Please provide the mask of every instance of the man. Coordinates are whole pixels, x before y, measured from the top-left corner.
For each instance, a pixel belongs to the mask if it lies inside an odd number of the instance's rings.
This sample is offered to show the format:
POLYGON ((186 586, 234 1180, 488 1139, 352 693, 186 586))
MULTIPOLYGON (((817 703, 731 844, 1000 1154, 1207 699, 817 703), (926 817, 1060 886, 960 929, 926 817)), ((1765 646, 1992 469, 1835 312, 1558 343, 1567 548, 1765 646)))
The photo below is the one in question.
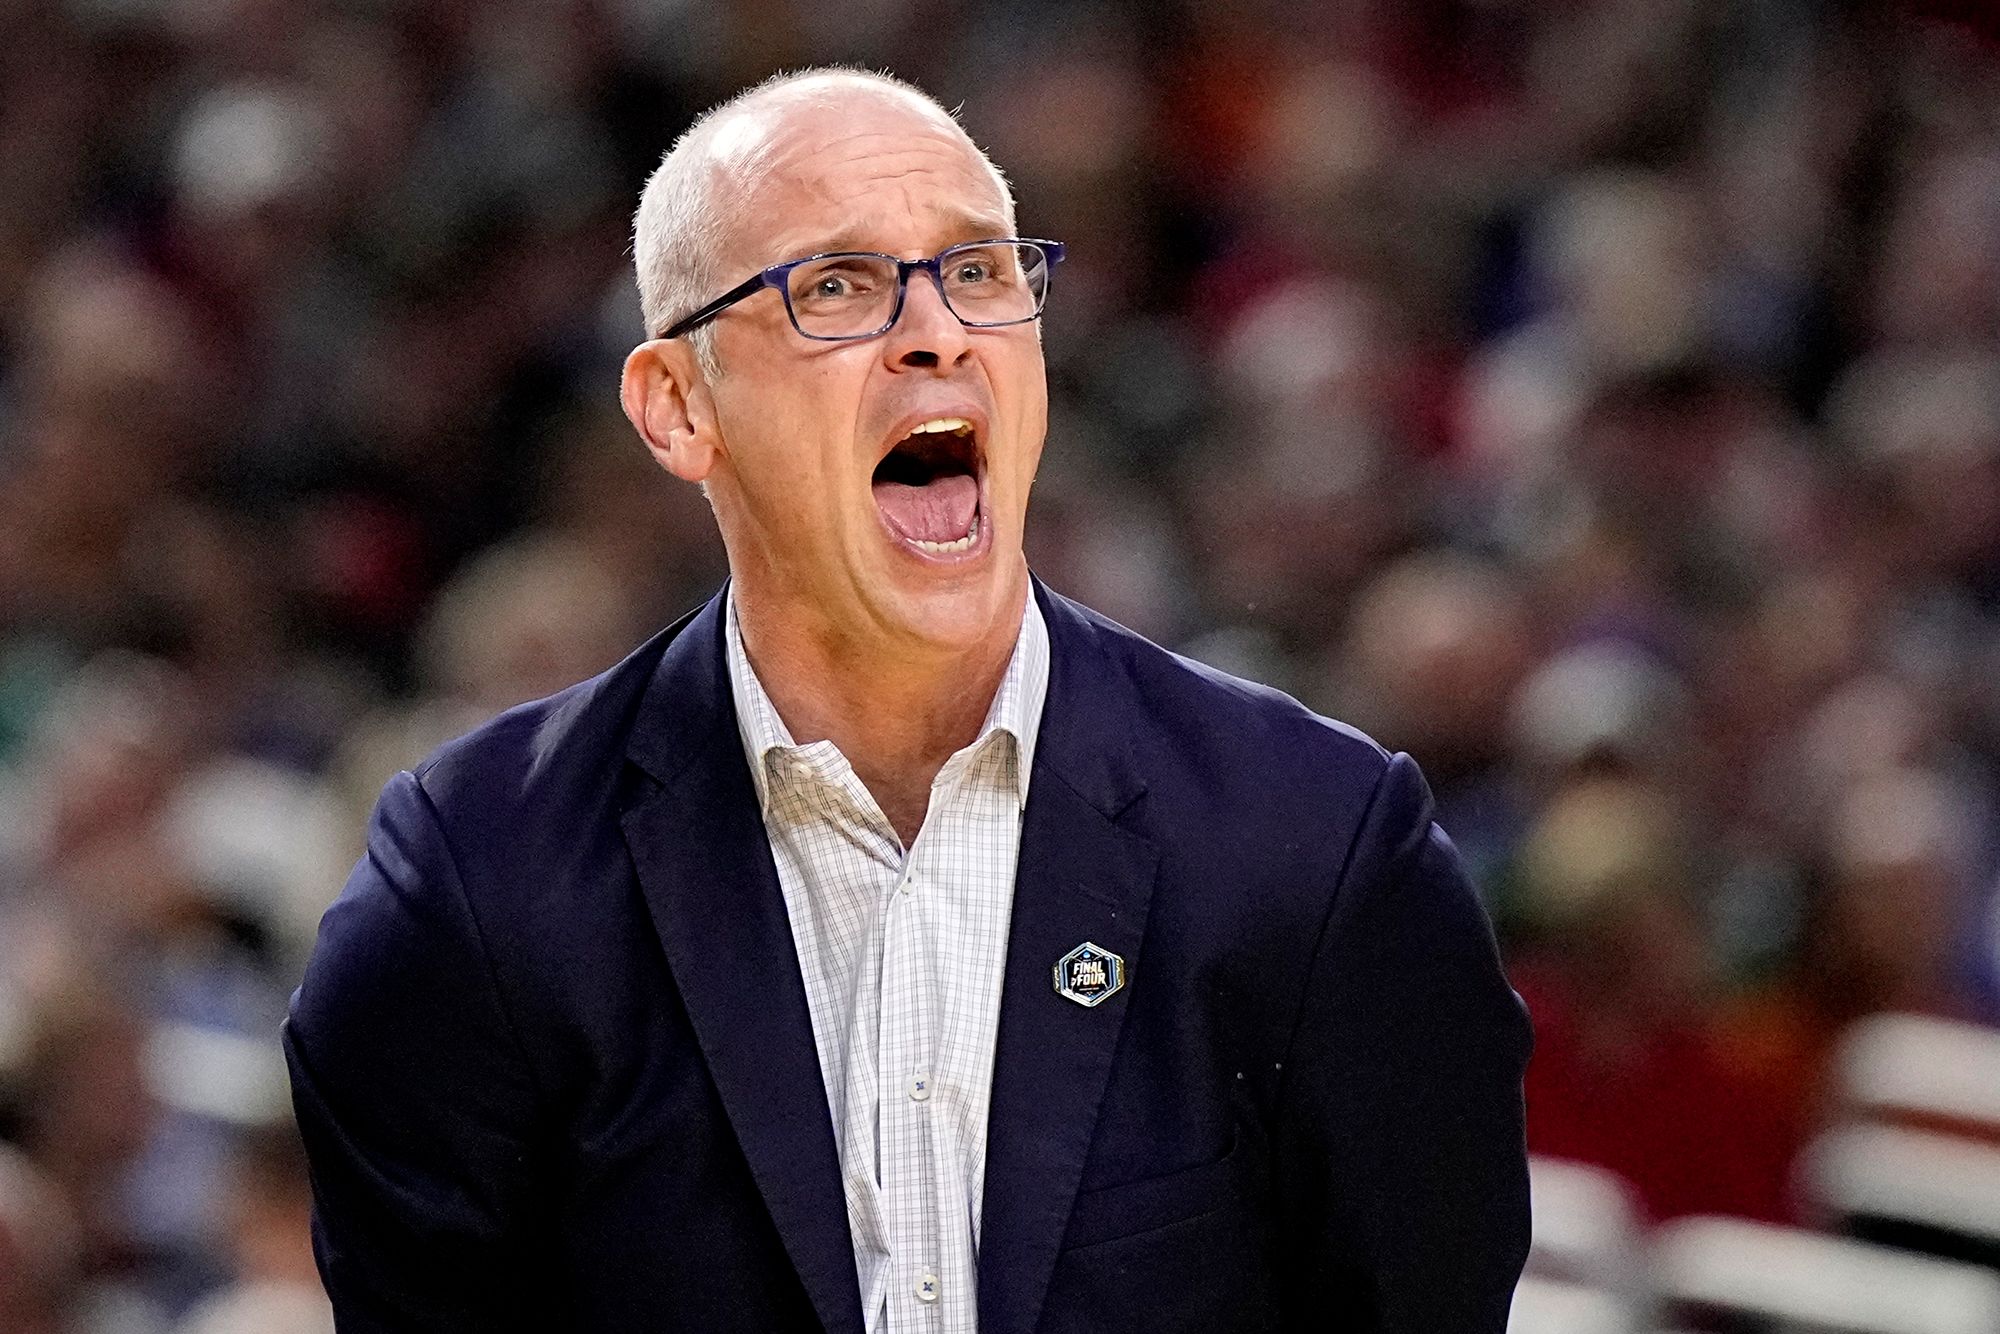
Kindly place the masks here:
POLYGON ((667 155, 638 212, 636 257, 650 332, 625 367, 623 404, 657 461, 708 493, 732 566, 729 588, 600 678, 501 717, 389 784, 363 862, 327 919, 285 1035, 315 1179, 317 1253, 344 1330, 986 1331, 1316 1329, 1442 1334, 1501 1331, 1528 1238, 1520 1088, 1529 1030, 1415 766, 1276 694, 1174 658, 1033 582, 1020 543, 1047 415, 1038 317, 1061 246, 1017 239, 1008 187, 947 113, 915 89, 875 76, 823 70, 774 81, 711 113, 667 155))

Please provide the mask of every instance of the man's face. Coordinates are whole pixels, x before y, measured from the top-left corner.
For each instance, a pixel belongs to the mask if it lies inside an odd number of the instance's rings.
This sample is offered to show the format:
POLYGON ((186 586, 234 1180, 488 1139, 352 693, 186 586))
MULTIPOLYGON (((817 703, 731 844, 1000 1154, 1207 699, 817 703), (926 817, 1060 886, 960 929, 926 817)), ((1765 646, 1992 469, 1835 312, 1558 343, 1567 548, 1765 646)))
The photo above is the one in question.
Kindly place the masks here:
MULTIPOLYGON (((1026 585, 1021 530, 1047 424, 1046 382, 1037 324, 968 329, 946 308, 928 275, 912 274, 901 316, 890 332, 871 339, 827 343, 804 338, 791 326, 780 292, 761 292, 716 320, 716 351, 724 372, 711 386, 718 444, 709 487, 740 587, 779 601, 826 642, 954 649, 986 642, 1019 611, 1026 585)), ((861 96, 827 107, 781 110, 750 149, 756 165, 731 211, 734 225, 723 259, 724 284, 773 264, 831 250, 877 251, 906 259, 927 257, 950 245, 1009 234, 1005 202, 992 175, 954 127, 891 99, 861 96)))

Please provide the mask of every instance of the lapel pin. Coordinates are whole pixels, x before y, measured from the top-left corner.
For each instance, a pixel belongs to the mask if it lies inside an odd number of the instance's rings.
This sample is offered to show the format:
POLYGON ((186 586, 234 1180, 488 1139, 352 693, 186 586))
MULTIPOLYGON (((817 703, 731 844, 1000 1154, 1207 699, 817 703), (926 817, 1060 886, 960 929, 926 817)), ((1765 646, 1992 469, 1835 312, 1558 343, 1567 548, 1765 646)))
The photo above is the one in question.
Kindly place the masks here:
POLYGON ((1064 997, 1086 1007, 1094 1007, 1118 992, 1125 985, 1125 965, 1122 957, 1087 941, 1062 957, 1053 968, 1054 989, 1064 997))

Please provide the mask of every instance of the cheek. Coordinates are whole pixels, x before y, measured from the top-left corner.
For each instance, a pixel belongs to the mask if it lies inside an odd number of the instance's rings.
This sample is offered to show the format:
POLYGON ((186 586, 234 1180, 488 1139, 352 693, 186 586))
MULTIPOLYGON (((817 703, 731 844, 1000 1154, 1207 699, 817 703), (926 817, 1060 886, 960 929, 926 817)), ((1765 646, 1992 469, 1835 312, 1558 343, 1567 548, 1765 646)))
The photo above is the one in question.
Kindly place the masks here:
POLYGON ((1019 498, 1024 503, 1037 473, 1044 446, 1046 424, 1044 420, 1029 418, 1023 420, 1016 454, 1011 471, 1019 498))
POLYGON ((1015 467, 1013 471, 1024 494, 1037 471, 1047 432, 1048 410, 1046 382, 1042 374, 1040 361, 1037 357, 1015 384, 1018 427, 1015 467))
POLYGON ((764 513, 790 515, 822 514, 843 504, 851 494, 852 410, 841 403, 840 386, 828 375, 815 368, 755 384, 746 377, 729 388, 726 402, 718 395, 725 447, 742 487, 764 513))

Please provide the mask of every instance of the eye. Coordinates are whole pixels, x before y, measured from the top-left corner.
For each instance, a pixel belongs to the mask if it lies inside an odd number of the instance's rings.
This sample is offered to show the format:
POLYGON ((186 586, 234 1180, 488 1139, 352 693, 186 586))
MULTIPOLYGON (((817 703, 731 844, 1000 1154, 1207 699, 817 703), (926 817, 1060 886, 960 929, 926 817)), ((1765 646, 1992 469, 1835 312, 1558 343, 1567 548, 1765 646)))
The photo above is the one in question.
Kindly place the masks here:
POLYGON ((960 285, 977 285, 991 281, 994 275, 994 267, 986 257, 967 257, 954 264, 951 275, 951 281, 960 285))
POLYGON ((841 257, 797 270, 793 273, 791 291, 795 302, 811 306, 845 305, 869 297, 880 289, 882 280, 865 257, 841 257))

